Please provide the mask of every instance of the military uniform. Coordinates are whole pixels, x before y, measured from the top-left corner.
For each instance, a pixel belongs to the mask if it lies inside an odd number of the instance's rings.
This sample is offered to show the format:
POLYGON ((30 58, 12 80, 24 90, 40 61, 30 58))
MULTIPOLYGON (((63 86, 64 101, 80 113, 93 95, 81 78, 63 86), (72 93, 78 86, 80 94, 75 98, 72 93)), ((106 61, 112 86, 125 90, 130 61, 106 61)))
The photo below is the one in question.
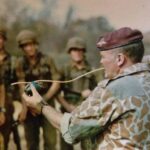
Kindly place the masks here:
MULTIPOLYGON (((93 90, 96 85, 96 80, 94 75, 93 74, 89 74, 73 82, 69 83, 63 85, 64 95, 65 99, 70 103, 77 106, 78 105, 84 100, 84 99, 81 94, 81 92, 87 89, 93 90)), ((88 63, 86 60, 82 68, 81 69, 77 68, 75 64, 71 63, 70 63, 63 68, 64 72, 63 71, 64 80, 71 80, 80 76, 90 71, 91 71, 91 67, 88 63)))
MULTIPOLYGON (((93 74, 89 74, 73 82, 61 85, 64 93, 64 97, 66 101, 70 104, 75 105, 73 106, 78 106, 85 98, 82 97, 82 91, 89 89, 89 90, 93 90, 96 85, 97 85, 95 76, 93 74)), ((74 62, 72 61, 63 67, 62 76, 63 74, 63 80, 71 80, 84 74, 92 70, 92 69, 88 62, 83 57, 83 63, 81 67, 82 68, 78 68, 74 62)), ((76 48, 83 49, 84 53, 86 51, 86 47, 85 42, 82 38, 78 37, 74 37, 70 39, 69 40, 66 47, 67 52, 70 53, 70 51, 74 48, 76 48)), ((61 142, 61 149, 64 150, 69 150, 73 149, 73 146, 68 144, 62 139, 61 142)), ((82 150, 87 150, 88 141, 87 139, 83 141, 81 143, 82 150)), ((62 107, 61 109, 63 113, 66 112, 65 108, 62 107)))
MULTIPOLYGON (((58 80, 60 79, 60 75, 59 75, 53 62, 52 58, 49 57, 39 52, 37 54, 37 59, 35 65, 30 65, 29 60, 24 56, 18 59, 16 72, 19 80, 30 81, 32 81, 42 79, 58 80)), ((25 133, 28 145, 29 150, 38 150, 39 148, 39 137, 40 127, 44 128, 43 129, 44 143, 44 149, 46 150, 55 149, 56 141, 56 130, 44 117, 40 115, 35 117, 29 112, 28 111, 27 117, 25 121, 25 133)), ((45 86, 44 91, 42 91, 43 96, 44 95, 50 87, 51 84, 49 83, 47 84, 45 84, 45 86)), ((54 107, 54 100, 51 99, 47 101, 50 105, 54 107)))
MULTIPOLYGON (((78 106, 84 99, 81 94, 81 92, 87 89, 93 90, 96 85, 96 80, 94 75, 90 74, 90 75, 85 76, 73 82, 66 84, 63 85, 64 97, 66 101, 70 104, 75 105, 73 106, 78 106)), ((71 65, 67 65, 63 68, 64 70, 63 77, 64 75, 64 80, 70 80, 80 76, 90 71, 91 71, 91 67, 85 60, 85 62, 82 68, 80 69, 79 69, 72 63, 69 64, 71 65)), ((73 149, 71 145, 65 144, 63 141, 62 144, 62 150, 64 149, 69 150, 72 148, 73 149)), ((82 149, 87 149, 85 148, 87 144, 83 144, 88 142, 85 140, 80 143, 82 143, 81 145, 82 149)), ((62 107, 61 109, 63 113, 67 111, 62 107)))
POLYGON ((85 101, 74 111, 70 114, 65 114, 61 123, 61 128, 62 134, 65 139, 68 143, 73 143, 78 141, 88 136, 93 140, 92 150, 111 150, 122 149, 126 150, 131 149, 142 150, 146 150, 150 149, 150 132, 149 128, 150 116, 150 95, 149 91, 150 79, 149 66, 146 64, 139 63, 126 68, 123 72, 112 79, 105 80, 99 83, 92 93, 89 98, 85 101))
POLYGON ((13 90, 14 87, 10 85, 11 83, 16 81, 15 70, 16 69, 12 66, 14 62, 11 62, 15 60, 11 58, 14 56, 10 56, 6 51, 5 57, 1 63, 0 66, 1 71, 1 75, 2 81, 5 86, 5 105, 6 111, 5 116, 6 114, 6 119, 5 124, 0 127, 0 130, 4 137, 5 147, 6 150, 8 145, 9 140, 9 136, 12 130, 13 116, 14 109, 13 106, 13 96, 14 90, 13 92, 14 88, 13 90))

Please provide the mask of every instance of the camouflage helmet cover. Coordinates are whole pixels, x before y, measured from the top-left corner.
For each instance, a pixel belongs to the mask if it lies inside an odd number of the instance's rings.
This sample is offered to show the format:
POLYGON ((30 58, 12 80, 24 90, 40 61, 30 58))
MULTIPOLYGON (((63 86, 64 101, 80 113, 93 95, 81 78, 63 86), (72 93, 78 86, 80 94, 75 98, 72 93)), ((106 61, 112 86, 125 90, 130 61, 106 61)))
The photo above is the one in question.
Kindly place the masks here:
POLYGON ((22 30, 17 36, 16 40, 17 40, 19 46, 23 46, 23 45, 31 42, 38 43, 36 34, 32 31, 28 30, 22 30))
POLYGON ((78 37, 73 37, 71 38, 70 38, 68 42, 66 47, 66 51, 69 53, 71 49, 75 48, 84 49, 82 50, 86 51, 86 44, 84 40, 82 38, 78 37))

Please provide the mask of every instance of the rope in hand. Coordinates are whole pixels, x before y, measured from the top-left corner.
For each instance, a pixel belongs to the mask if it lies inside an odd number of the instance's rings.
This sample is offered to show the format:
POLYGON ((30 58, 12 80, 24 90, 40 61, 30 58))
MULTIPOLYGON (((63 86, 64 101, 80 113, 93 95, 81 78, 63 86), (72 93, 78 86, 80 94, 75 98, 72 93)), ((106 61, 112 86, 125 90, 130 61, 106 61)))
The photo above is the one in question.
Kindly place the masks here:
MULTIPOLYGON (((82 75, 75 78, 71 80, 62 81, 58 80, 36 80, 33 82, 48 82, 53 83, 51 82, 60 83, 68 83, 73 82, 85 76, 94 72, 104 70, 104 68, 97 68, 99 69, 95 69, 82 75)), ((12 85, 23 84, 32 83, 30 82, 16 82, 14 83, 10 84, 12 85)))

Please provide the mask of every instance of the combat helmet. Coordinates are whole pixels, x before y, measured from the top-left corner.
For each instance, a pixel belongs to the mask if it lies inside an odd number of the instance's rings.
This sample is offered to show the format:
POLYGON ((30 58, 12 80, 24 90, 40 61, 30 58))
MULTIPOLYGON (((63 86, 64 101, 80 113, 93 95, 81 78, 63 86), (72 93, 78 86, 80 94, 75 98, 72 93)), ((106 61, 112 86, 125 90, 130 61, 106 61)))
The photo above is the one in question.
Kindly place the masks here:
POLYGON ((36 34, 32 31, 28 30, 22 30, 17 36, 16 41, 17 39, 18 44, 20 47, 28 43, 33 42, 38 44, 37 38, 36 34))
POLYGON ((73 37, 71 38, 70 38, 66 46, 66 50, 69 54, 70 53, 71 49, 76 48, 83 49, 85 53, 86 49, 86 45, 85 40, 81 39, 83 38, 77 37, 73 37))

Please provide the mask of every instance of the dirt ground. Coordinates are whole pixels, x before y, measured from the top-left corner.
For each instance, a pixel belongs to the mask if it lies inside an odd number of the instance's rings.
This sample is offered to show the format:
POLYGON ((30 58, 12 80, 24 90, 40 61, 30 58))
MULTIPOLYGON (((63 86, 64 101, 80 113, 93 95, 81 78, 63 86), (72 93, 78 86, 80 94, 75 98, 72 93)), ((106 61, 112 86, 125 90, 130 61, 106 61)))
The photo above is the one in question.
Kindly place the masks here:
MULTIPOLYGON (((21 146, 22 150, 27 150, 27 149, 24 133, 24 129, 22 124, 20 124, 19 126, 18 124, 18 129, 20 138, 21 146)), ((21 104, 19 102, 15 102, 14 105, 15 108, 14 119, 16 119, 18 115, 21 110, 21 104)), ((14 142, 13 136, 11 133, 10 138, 10 140, 8 150, 17 150, 16 146, 14 142)), ((40 150, 43 150, 43 143, 42 132, 42 128, 40 131, 40 150)), ((59 132, 57 132, 57 144, 56 146, 57 150, 60 150, 59 139, 60 139, 59 135, 60 136, 59 132)), ((77 144, 73 147, 75 147, 75 150, 81 150, 80 148, 80 144, 77 144)), ((56 103, 56 108, 59 109, 59 105, 60 104, 56 103)))
MULTIPOLYGON (((27 150, 26 142, 25 139, 24 134, 24 130, 22 125, 21 125, 17 128, 19 129, 19 133, 21 141, 21 150, 27 150)), ((10 139, 9 146, 8 150, 17 150, 16 146, 13 139, 13 135, 11 133, 10 139)), ((40 150, 44 150, 43 147, 43 146, 42 131, 41 129, 40 142, 40 150)), ((57 142, 56 149, 59 150, 60 150, 59 139, 59 132, 57 138, 57 142)), ((81 150, 80 145, 81 144, 76 144, 74 147, 75 150, 81 150)))

